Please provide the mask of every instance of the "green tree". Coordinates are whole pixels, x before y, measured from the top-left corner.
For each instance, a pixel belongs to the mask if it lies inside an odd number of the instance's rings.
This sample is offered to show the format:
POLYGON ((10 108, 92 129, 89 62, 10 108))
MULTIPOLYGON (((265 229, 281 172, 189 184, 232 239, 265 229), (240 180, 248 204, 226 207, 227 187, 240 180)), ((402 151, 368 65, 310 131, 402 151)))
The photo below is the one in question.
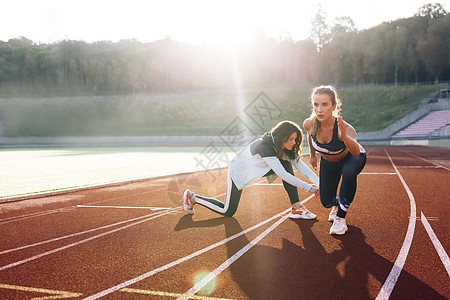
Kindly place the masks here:
POLYGON ((351 77, 347 74, 353 70, 351 66, 353 62, 351 57, 350 46, 355 35, 350 33, 356 33, 353 20, 347 16, 342 18, 336 18, 333 26, 331 29, 331 39, 328 45, 325 46, 324 51, 324 59, 328 62, 329 68, 334 84, 338 84, 344 82, 345 78, 351 77))
POLYGON ((450 30, 450 14, 434 20, 428 28, 426 36, 419 40, 417 44, 417 50, 426 67, 427 71, 433 76, 436 83, 439 81, 439 77, 445 68, 448 68, 449 60, 449 47, 448 49, 450 30))
POLYGON ((122 68, 118 60, 114 59, 106 66, 107 72, 107 79, 113 93, 115 93, 116 92, 119 81, 122 75, 122 68))
POLYGON ((68 66, 69 70, 68 73, 69 83, 71 88, 76 88, 77 90, 80 86, 79 83, 80 73, 77 62, 75 59, 71 58, 69 61, 68 66))
POLYGON ((324 47, 330 40, 330 29, 327 23, 327 18, 326 14, 322 9, 321 5, 319 4, 318 9, 311 22, 312 26, 310 37, 314 42, 318 53, 321 54, 324 47))
POLYGON ((430 3, 424 5, 418 9, 418 11, 415 15, 415 16, 426 17, 433 19, 442 17, 448 14, 447 13, 447 12, 440 3, 430 3))

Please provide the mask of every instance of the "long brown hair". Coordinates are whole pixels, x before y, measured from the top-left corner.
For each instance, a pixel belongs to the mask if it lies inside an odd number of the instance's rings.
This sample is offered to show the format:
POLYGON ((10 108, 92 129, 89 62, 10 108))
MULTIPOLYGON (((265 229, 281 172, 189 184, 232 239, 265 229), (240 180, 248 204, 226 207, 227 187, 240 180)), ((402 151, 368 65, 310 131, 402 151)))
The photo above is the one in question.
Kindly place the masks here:
POLYGON ((294 122, 290 121, 281 121, 270 131, 274 139, 275 146, 277 153, 277 157, 280 158, 283 151, 281 148, 283 143, 287 141, 291 135, 295 132, 297 133, 297 137, 295 141, 295 145, 293 146, 292 150, 284 150, 290 159, 298 159, 301 154, 301 148, 303 141, 303 134, 301 129, 299 125, 294 122))
POLYGON ((311 95, 312 113, 310 117, 311 122, 310 127, 310 133, 311 135, 315 135, 320 128, 321 124, 316 115, 314 111, 314 106, 313 102, 314 100, 314 96, 318 94, 324 94, 329 96, 333 105, 337 104, 336 105, 336 109, 333 112, 333 116, 338 117, 340 112, 342 103, 341 102, 335 89, 331 86, 319 86, 314 89, 311 95))

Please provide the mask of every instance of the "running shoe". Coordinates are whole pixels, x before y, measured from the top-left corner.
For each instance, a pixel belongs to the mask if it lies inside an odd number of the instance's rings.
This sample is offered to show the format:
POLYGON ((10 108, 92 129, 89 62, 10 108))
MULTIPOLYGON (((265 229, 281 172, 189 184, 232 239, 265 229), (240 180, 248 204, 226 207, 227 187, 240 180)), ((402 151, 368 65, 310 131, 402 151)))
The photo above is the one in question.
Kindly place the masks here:
POLYGON ((195 204, 191 200, 192 197, 194 197, 194 193, 193 193, 187 189, 186 189, 183 194, 183 208, 186 212, 190 214, 194 214, 194 209, 193 209, 195 204))
POLYGON ((317 216, 309 211, 305 206, 302 206, 302 207, 298 209, 292 208, 290 214, 287 216, 292 219, 316 219, 317 216))
POLYGON ((329 214, 328 220, 331 222, 334 222, 338 209, 338 206, 333 206, 329 214))
POLYGON ((341 218, 336 216, 332 226, 331 226, 330 230, 330 234, 341 235, 345 234, 348 230, 348 228, 346 224, 346 220, 345 218, 341 218))

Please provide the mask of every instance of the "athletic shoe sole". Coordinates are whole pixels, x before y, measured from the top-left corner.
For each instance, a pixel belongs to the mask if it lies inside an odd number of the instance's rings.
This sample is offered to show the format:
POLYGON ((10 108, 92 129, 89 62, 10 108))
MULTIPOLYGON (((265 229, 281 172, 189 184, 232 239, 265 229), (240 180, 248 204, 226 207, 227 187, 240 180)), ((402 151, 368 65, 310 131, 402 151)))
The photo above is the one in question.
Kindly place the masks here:
POLYGON ((189 190, 185 190, 183 194, 183 208, 186 212, 190 214, 194 214, 193 206, 192 208, 189 200, 191 196, 192 196, 191 192, 189 190), (187 198, 189 197, 189 199, 187 198))

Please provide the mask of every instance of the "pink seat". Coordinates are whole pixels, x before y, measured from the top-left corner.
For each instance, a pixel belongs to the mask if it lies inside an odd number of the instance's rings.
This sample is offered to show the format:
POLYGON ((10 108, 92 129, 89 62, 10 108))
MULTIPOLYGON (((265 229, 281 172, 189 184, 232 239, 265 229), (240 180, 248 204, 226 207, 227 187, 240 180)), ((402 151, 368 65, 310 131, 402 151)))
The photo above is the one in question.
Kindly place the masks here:
POLYGON ((442 110, 438 111, 433 111, 429 113, 424 117, 392 136, 393 138, 412 137, 426 137, 431 132, 449 124, 450 124, 450 110, 442 110))

